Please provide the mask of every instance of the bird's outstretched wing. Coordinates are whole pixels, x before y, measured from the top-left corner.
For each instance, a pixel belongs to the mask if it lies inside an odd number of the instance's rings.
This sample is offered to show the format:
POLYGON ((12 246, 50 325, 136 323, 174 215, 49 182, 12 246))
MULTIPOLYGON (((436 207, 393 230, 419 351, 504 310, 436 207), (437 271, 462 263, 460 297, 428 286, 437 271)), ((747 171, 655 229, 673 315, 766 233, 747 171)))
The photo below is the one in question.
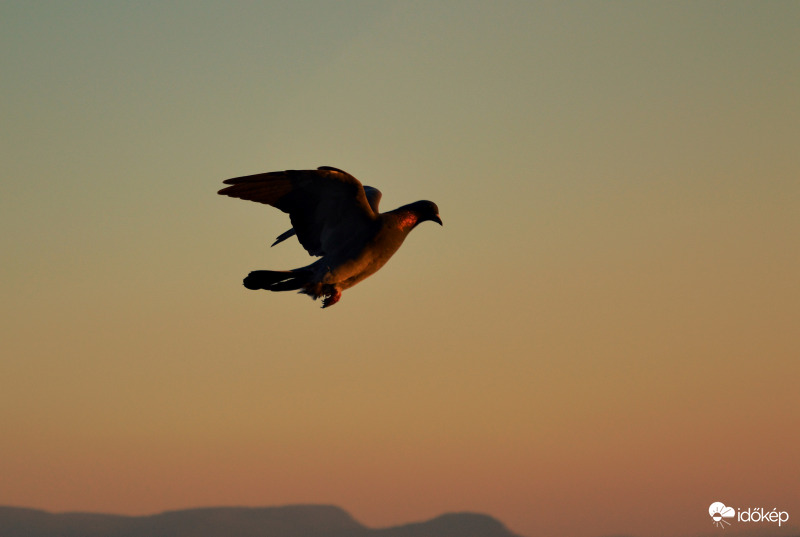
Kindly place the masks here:
POLYGON ((289 214, 292 225, 302 246, 312 255, 318 256, 334 254, 343 249, 353 240, 357 240, 370 230, 377 217, 369 203, 363 186, 357 179, 342 170, 326 166, 313 170, 292 170, 265 173, 229 179, 223 182, 229 186, 220 190, 219 194, 271 205, 289 214))
MULTIPOLYGON (((366 185, 363 186, 369 204, 371 208, 376 215, 379 213, 379 204, 382 197, 381 191, 376 188, 366 185)), ((297 234, 293 228, 292 228, 279 235, 271 246, 274 246, 297 234)))

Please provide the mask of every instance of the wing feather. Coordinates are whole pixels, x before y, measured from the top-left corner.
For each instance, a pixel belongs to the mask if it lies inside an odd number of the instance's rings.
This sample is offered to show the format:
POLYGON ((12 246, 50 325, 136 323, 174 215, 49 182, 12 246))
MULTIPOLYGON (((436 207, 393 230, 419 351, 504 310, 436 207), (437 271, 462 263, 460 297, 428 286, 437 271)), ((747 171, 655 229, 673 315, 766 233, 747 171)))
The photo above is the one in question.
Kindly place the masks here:
POLYGON ((356 178, 341 170, 330 167, 322 167, 316 170, 291 170, 258 174, 225 180, 224 184, 231 185, 220 190, 219 194, 271 205, 288 214, 302 246, 312 255, 329 255, 345 249, 350 241, 358 238, 369 231, 377 216, 370 204, 362 185, 356 178))
MULTIPOLYGON (((380 213, 378 209, 382 194, 378 189, 367 185, 363 186, 369 204, 371 208, 376 215, 380 213)), ((274 246, 282 242, 291 237, 296 235, 295 229, 291 228, 278 236, 271 246, 274 246)))

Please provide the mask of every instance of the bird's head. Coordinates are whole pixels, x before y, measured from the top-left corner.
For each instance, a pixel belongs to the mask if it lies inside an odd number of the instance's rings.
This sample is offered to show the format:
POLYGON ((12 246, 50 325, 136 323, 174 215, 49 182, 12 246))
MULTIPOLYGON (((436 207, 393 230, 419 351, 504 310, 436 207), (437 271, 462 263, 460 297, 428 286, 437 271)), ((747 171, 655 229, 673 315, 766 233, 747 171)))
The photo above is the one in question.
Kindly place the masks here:
POLYGON ((424 200, 416 202, 411 205, 413 211, 418 217, 418 223, 426 221, 434 221, 440 225, 444 225, 439 215, 439 210, 437 205, 431 201, 424 200))
POLYGON ((428 220, 436 222, 442 225, 442 221, 439 215, 438 207, 433 202, 424 200, 415 202, 401 207, 389 212, 398 219, 398 224, 399 228, 407 233, 421 223, 428 220))

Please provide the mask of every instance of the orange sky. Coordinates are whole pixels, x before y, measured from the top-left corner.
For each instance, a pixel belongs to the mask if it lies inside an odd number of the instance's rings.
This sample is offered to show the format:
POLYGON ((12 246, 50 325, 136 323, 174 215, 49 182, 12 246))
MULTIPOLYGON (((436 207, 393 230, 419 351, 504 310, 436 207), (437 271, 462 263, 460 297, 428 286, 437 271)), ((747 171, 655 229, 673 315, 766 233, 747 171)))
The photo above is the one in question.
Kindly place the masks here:
POLYGON ((487 512, 528 537, 693 536, 712 532, 709 503, 783 509, 800 518, 798 322, 800 318, 800 181, 800 41, 797 3, 540 4, 303 2, 284 5, 215 4, 162 6, 7 2, 0 6, 3 142, 0 146, 3 271, 0 332, 0 505, 138 514, 205 505, 337 504, 370 526, 385 526, 463 510, 487 512), (279 210, 215 195, 223 179, 262 171, 334 165, 383 190, 385 210, 422 198, 437 201, 445 226, 421 225, 387 266, 324 311, 304 296, 247 292, 239 281, 252 268, 294 268, 309 259, 296 242, 268 246, 290 223, 279 210))

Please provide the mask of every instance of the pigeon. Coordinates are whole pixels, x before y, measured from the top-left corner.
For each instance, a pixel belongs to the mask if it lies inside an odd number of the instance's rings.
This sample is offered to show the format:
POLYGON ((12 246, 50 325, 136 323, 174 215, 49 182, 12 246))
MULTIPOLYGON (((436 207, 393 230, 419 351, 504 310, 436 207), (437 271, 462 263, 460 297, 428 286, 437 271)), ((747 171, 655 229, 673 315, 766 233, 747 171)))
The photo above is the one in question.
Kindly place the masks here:
POLYGON ((432 221, 442 225, 437 204, 423 199, 384 213, 377 211, 382 194, 378 189, 362 185, 356 178, 344 171, 330 166, 322 166, 315 170, 290 170, 264 173, 224 180, 225 187, 218 194, 271 205, 288 214, 293 228, 278 236, 273 246, 295 235, 308 254, 321 258, 306 266, 285 271, 259 270, 251 271, 242 283, 250 290, 287 291, 296 290, 315 299, 322 298, 322 307, 326 308, 340 301, 342 291, 355 285, 380 269, 400 247, 410 231, 422 222, 432 221))

